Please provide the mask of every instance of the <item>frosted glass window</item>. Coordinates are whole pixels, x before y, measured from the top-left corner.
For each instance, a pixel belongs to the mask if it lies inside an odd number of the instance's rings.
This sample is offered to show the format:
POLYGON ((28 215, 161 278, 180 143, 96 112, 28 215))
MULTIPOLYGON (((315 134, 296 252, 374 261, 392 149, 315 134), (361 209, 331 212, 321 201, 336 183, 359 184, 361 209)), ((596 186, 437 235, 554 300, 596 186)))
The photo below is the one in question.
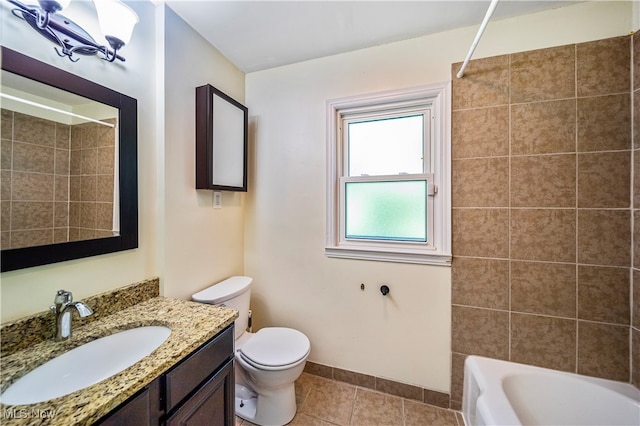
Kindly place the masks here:
POLYGON ((346 207, 345 230, 346 238, 427 242, 427 183, 424 179, 419 181, 355 182, 345 182, 345 203, 346 207))
POLYGON ((424 172, 424 114, 363 121, 348 122, 348 176, 414 174, 424 172))

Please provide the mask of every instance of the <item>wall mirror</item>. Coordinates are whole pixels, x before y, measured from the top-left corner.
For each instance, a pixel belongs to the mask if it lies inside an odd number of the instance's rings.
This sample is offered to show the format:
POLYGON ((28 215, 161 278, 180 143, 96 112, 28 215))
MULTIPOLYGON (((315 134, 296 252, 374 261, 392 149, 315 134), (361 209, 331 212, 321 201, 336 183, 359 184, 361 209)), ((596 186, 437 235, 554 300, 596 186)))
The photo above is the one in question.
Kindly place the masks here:
POLYGON ((205 189, 247 192, 247 155, 248 139, 247 135, 248 121, 248 109, 241 104, 211 85, 205 85, 196 88, 196 189, 205 189))
POLYGON ((131 249, 138 247, 137 164, 137 100, 2 46, 2 73, 0 81, 1 105, 0 130, 1 144, 0 169, 1 245, 1 268, 2 272, 131 249))

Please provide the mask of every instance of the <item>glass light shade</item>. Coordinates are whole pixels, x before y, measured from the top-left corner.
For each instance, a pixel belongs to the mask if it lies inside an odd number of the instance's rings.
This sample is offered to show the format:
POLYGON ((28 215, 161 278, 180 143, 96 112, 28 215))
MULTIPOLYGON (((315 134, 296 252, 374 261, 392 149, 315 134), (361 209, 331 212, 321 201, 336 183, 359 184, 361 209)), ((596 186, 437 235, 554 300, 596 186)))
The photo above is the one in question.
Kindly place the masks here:
POLYGON ((51 13, 55 13, 66 8, 70 4, 71 0, 38 0, 40 7, 45 11, 51 13))
POLYGON ((129 43, 134 27, 139 21, 137 14, 128 6, 121 2, 116 0, 94 0, 94 2, 97 12, 100 27, 103 35, 117 38, 125 44, 129 43))

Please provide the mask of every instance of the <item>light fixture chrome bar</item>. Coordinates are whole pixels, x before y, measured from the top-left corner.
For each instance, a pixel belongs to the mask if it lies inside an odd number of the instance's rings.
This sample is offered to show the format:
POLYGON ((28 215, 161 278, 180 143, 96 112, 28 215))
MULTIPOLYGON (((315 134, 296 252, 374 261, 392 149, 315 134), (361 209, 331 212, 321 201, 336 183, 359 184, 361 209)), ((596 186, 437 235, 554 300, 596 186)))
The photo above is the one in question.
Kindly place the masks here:
POLYGON ((476 48, 479 41, 482 36, 489 21, 494 12, 499 0, 492 0, 479 29, 472 44, 462 65, 458 73, 457 74, 457 78, 462 78, 465 70, 476 48))
POLYGON ((109 127, 114 128, 116 125, 109 123, 71 112, 60 109, 28 100, 15 96, 4 93, 0 93, 0 98, 4 98, 8 99, 32 106, 43 109, 77 118, 99 124, 109 127))

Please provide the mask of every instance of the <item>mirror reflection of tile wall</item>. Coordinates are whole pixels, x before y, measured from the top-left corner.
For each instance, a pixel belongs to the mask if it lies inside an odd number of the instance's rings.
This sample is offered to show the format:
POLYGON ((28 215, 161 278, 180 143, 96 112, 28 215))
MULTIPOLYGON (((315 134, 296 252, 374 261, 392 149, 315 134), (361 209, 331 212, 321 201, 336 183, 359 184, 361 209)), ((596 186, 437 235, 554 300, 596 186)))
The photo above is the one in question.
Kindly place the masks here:
MULTIPOLYGON (((2 109, 0 135, 2 139, 0 187, 1 197, 1 248, 6 249, 41 245, 109 236, 113 235, 113 209, 115 141, 115 127, 108 127, 93 123, 69 125, 2 109)), ((104 120, 114 125, 115 120, 104 120)))

